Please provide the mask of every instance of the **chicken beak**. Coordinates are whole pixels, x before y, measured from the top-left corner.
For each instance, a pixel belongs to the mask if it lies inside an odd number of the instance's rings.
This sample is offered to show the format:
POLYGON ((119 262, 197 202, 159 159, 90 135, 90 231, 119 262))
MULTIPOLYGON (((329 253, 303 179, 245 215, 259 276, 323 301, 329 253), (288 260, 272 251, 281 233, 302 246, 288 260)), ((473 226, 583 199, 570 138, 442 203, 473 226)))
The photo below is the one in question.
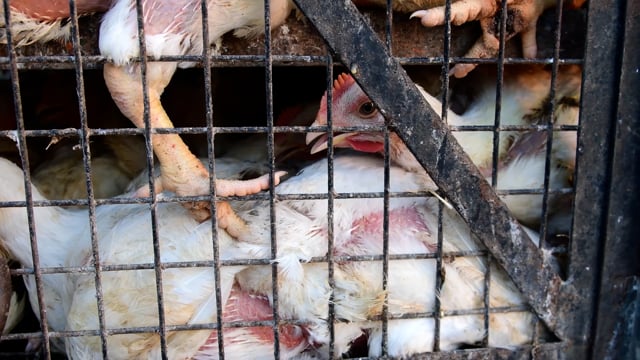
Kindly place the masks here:
POLYGON ((325 134, 326 133, 312 132, 308 132, 306 136, 306 145, 307 145, 311 144, 314 140, 321 136, 325 134))
MULTIPOLYGON (((328 133, 308 133, 306 139, 307 145, 314 141, 316 142, 311 149, 309 154, 314 154, 323 150, 327 149, 328 145, 328 133)), ((333 147, 339 147, 346 142, 346 140, 355 133, 343 133, 338 135, 334 135, 333 140, 333 147)))

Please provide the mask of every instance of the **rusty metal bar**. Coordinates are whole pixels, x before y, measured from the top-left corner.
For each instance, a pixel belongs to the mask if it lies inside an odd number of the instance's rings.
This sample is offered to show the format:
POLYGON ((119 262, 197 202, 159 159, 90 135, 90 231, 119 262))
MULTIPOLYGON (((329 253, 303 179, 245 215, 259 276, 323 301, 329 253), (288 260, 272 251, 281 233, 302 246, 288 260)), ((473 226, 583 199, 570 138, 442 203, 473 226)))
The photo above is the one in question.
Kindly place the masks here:
MULTIPOLYGON (((267 149, 269 169, 269 198, 268 202, 269 208, 270 230, 271 260, 277 259, 278 242, 276 225, 275 192, 275 161, 274 138, 273 89, 273 65, 271 37, 271 23, 270 19, 271 5, 270 0, 264 0, 264 28, 265 32, 264 43, 264 51, 265 83, 266 103, 267 139, 267 149)), ((279 359, 281 355, 281 344, 280 340, 281 336, 279 327, 281 323, 279 303, 278 278, 278 265, 275 260, 271 264, 273 321, 272 325, 274 346, 273 351, 274 359, 279 359)))
POLYGON ((588 359, 593 345, 594 316, 600 276, 602 245, 606 235, 608 190, 610 181, 610 163, 614 138, 613 127, 616 116, 617 91, 620 77, 619 64, 622 45, 621 36, 623 15, 620 0, 589 2, 581 100, 581 107, 578 136, 578 150, 576 166, 576 190, 568 272, 568 278, 559 295, 563 298, 564 303, 557 314, 558 322, 572 338, 572 346, 567 354, 569 358, 588 359))
POLYGON ((23 114, 18 67, 15 61, 16 57, 16 50, 12 43, 11 26, 11 18, 9 0, 3 0, 3 9, 5 18, 8 60, 10 65, 10 73, 12 84, 14 106, 16 123, 16 137, 15 137, 21 160, 21 165, 24 170, 24 183, 27 218, 34 273, 34 278, 38 303, 38 308, 33 310, 39 316, 41 331, 40 336, 42 340, 42 356, 46 359, 51 359, 51 346, 49 334, 50 330, 48 324, 47 318, 46 301, 44 297, 44 281, 42 277, 37 237, 36 237, 31 179, 29 168, 29 160, 26 136, 24 135, 25 121, 23 114))
MULTIPOLYGON (((26 137, 79 137, 80 131, 75 128, 68 128, 66 129, 33 130, 25 129, 24 133, 26 137)), ((140 128, 90 128, 91 136, 126 135, 144 135, 145 130, 140 128)), ((155 128, 151 129, 151 134, 204 134, 208 131, 206 127, 176 127, 174 128, 155 128)), ((268 128, 264 126, 240 126, 236 127, 216 127, 216 132, 221 134, 240 133, 246 134, 251 133, 268 133, 268 128)), ((274 133, 294 132, 299 133, 306 133, 307 131, 326 132, 329 128, 326 126, 316 126, 312 127, 302 126, 278 126, 273 129, 274 133)), ((356 126, 336 126, 332 129, 337 132, 364 131, 377 132, 381 132, 385 130, 385 126, 371 125, 360 125, 356 126)), ((544 131, 549 128, 545 125, 504 125, 498 128, 499 131, 544 131)), ((450 125, 452 131, 493 131, 493 125, 464 126, 457 125, 450 125)), ((554 131, 578 130, 578 126, 568 125, 558 125, 553 127, 554 131)), ((0 130, 0 136, 7 137, 11 137, 15 135, 15 130, 0 130)))
POLYGON ((71 36, 75 61, 76 87, 81 126, 80 131, 80 140, 83 156, 83 162, 87 193, 88 211, 91 242, 91 253, 94 270, 94 277, 99 326, 101 348, 103 358, 108 359, 107 348, 107 336, 104 306, 104 299, 102 287, 102 274, 99 250, 99 241, 97 232, 96 215, 96 205, 95 196, 91 174, 91 164, 90 133, 88 122, 86 100, 84 83, 83 60, 80 48, 80 40, 77 9, 75 0, 69 0, 71 28, 71 36))
POLYGON ((146 157, 148 168, 148 179, 150 206, 150 215, 152 234, 154 261, 154 269, 156 281, 156 291, 158 306, 158 331, 160 338, 161 359, 165 360, 168 358, 167 341, 166 318, 164 306, 164 299, 162 275, 162 264, 159 241, 157 211, 157 196, 155 184, 153 146, 151 132, 149 85, 147 77, 148 65, 146 47, 146 39, 144 25, 144 21, 142 0, 135 0, 136 22, 140 58, 142 59, 140 63, 140 73, 141 77, 143 98, 143 113, 145 136, 145 143, 146 157))
MULTIPOLYGON (((441 74, 442 88, 443 92, 441 101, 442 105, 441 109, 434 109, 434 111, 439 111, 443 122, 447 125, 447 119, 449 103, 449 77, 452 33, 451 16, 451 5, 452 1, 445 1, 445 23, 443 27, 443 58, 441 74)), ((443 243, 444 239, 443 234, 443 215, 444 205, 438 201, 437 243, 436 260, 436 289, 439 290, 443 287, 443 243)), ((440 351, 441 315, 441 305, 440 297, 436 295, 434 306, 434 311, 436 315, 434 318, 434 351, 440 351)))
POLYGON ((556 0, 556 25, 554 28, 555 45, 554 43, 554 61, 551 65, 552 69, 551 76, 549 96, 549 112, 544 122, 547 126, 546 135, 546 149, 544 177, 543 187, 546 191, 543 193, 542 208, 542 219, 539 230, 540 238, 538 246, 543 247, 547 245, 547 235, 549 215, 549 187, 551 167, 551 155, 553 147, 554 134, 553 133, 553 115, 557 106, 556 101, 557 78, 559 66, 557 59, 560 57, 560 45, 562 21, 562 14, 563 0, 556 0))
MULTIPOLYGON (((327 122, 328 132, 327 145, 328 143, 327 154, 328 161, 327 164, 327 250, 328 282, 331 289, 329 300, 327 322, 329 326, 329 334, 330 336, 328 350, 328 354, 329 358, 336 358, 335 349, 335 313, 334 290, 336 286, 335 281, 335 269, 334 246, 335 235, 334 232, 334 206, 336 194, 334 183, 334 165, 333 160, 334 156, 333 139, 334 138, 332 112, 332 106, 327 106, 327 122)), ((333 59, 328 56, 326 60, 326 89, 327 103, 330 104, 333 102, 333 59)))
MULTIPOLYGON (((214 292, 216 303, 216 322, 215 329, 217 337, 218 356, 220 360, 225 360, 223 322, 223 315, 224 305, 222 301, 220 270, 221 272, 219 242, 217 241, 218 235, 215 176, 216 172, 216 167, 213 155, 215 152, 215 136, 217 132, 213 124, 213 98, 211 62, 211 50, 209 36, 209 23, 208 2, 205 0, 201 0, 202 26, 202 40, 203 50, 202 55, 203 69, 205 113, 206 122, 207 148, 208 159, 209 179, 209 197, 211 217, 210 223, 211 227, 212 245, 212 266, 214 270, 213 274, 216 286, 214 292)), ((166 263, 163 263, 166 269, 166 263)))
POLYGON ((616 116, 615 143, 613 151, 612 170, 606 234, 606 242, 602 253, 603 263, 597 309, 596 330, 594 337, 592 359, 637 359, 640 355, 639 351, 640 345, 640 264, 634 254, 640 254, 640 244, 637 240, 637 235, 640 231, 640 225, 635 215, 640 211, 638 185, 640 181, 640 99, 640 73, 638 69, 640 62, 640 53, 637 49, 640 39, 640 4, 636 1, 627 1, 625 11, 623 48, 616 116))
MULTIPOLYGON (((35 70, 52 69, 61 70, 74 68, 72 56, 53 55, 51 56, 16 56, 16 61, 20 70, 35 70)), ((221 68, 236 67, 263 67, 264 57, 260 55, 211 55, 210 62, 213 66, 221 68)), ((273 55, 273 64, 289 66, 321 66, 326 63, 325 56, 305 55, 273 55)), ((427 65, 442 64, 443 60, 441 57, 428 57, 420 58, 400 57, 396 59, 403 65, 427 65)), ((194 63, 195 68, 204 66, 201 56, 195 55, 187 55, 183 56, 161 56, 153 60, 167 62, 186 61, 194 63)), ((553 57, 546 58, 527 59, 515 58, 505 58, 504 64, 536 64, 543 65, 553 63, 553 57)), ((82 62, 84 69, 101 69, 107 61, 103 56, 92 55, 83 57, 86 61, 82 62)), ((496 64, 497 60, 493 59, 450 57, 451 63, 463 63, 496 64)), ((582 64, 582 59, 560 59, 558 64, 582 64)), ((7 57, 0 57, 0 69, 9 69, 9 61, 7 57)), ((136 58, 130 62, 140 62, 136 58)))
POLYGON ((459 145, 446 126, 426 103, 398 62, 389 55, 385 47, 352 3, 327 0, 295 0, 296 4, 318 30, 339 60, 345 64, 365 91, 378 106, 391 125, 408 146, 436 183, 447 195, 457 210, 508 273, 536 312, 560 338, 566 337, 563 327, 558 326, 556 316, 560 299, 557 295, 561 280, 548 264, 544 262, 541 255, 459 145), (331 18, 332 22, 322 21, 331 18))

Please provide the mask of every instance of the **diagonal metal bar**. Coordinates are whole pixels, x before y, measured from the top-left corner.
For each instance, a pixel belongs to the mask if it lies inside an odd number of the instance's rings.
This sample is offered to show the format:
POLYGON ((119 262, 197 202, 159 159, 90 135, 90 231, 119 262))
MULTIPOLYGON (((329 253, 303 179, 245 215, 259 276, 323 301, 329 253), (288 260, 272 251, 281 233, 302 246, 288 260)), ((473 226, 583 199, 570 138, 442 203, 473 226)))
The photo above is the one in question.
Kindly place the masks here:
POLYGON ((549 265, 544 262, 541 253, 528 238, 518 224, 443 123, 422 97, 398 61, 389 55, 387 49, 351 2, 330 0, 293 0, 320 33, 334 54, 352 73, 363 89, 378 106, 382 113, 454 206, 478 237, 488 248, 514 281, 536 313, 560 339, 566 338, 562 327, 557 326, 558 294, 562 281, 549 265))

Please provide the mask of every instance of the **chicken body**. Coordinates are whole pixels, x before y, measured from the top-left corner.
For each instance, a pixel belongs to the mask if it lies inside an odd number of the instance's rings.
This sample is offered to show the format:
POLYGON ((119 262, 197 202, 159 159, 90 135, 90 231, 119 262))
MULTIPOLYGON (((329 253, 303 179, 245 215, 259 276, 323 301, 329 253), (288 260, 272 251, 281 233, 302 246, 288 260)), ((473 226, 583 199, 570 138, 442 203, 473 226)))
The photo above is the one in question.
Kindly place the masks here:
MULTIPOLYGON (((503 190, 542 188, 544 181, 546 134, 542 132, 534 133, 519 131, 499 131, 497 189, 503 190)), ((547 103, 550 86, 550 73, 536 68, 520 72, 505 80, 501 108, 501 125, 519 125, 544 124, 546 120, 544 110, 547 103)), ((334 82, 332 112, 334 126, 382 125, 386 121, 352 77, 343 74, 334 82)), ((551 165, 550 190, 569 187, 575 164, 576 131, 563 131, 554 135, 551 165)), ((485 78, 477 97, 461 116, 447 110, 448 125, 459 126, 494 125, 496 96, 494 83, 485 78)), ((580 71, 576 68, 569 68, 560 74, 556 96, 558 104, 553 118, 556 125, 577 125, 580 87, 580 71)), ((493 145, 493 131, 454 131, 453 135, 487 179, 492 177, 493 145)), ((509 195, 502 198, 516 217, 530 226, 536 226, 540 221, 543 196, 536 194, 526 195, 509 195)), ((383 133, 355 132, 337 133, 333 141, 334 147, 348 147, 360 151, 382 153, 384 141, 383 133)), ((410 171, 425 173, 422 167, 396 133, 390 133, 390 157, 393 162, 410 171)), ((311 152, 319 152, 327 147, 327 134, 310 132, 307 136, 307 143, 315 142, 311 152)), ((325 125, 327 104, 324 96, 314 125, 325 125)), ((440 101, 418 87, 427 102, 437 112, 443 107, 440 101)), ((559 229, 567 226, 558 225, 559 229)))
MULTIPOLYGON (((383 198, 336 199, 333 205, 334 221, 333 225, 334 287, 332 292, 326 263, 306 262, 313 258, 326 256, 329 244, 326 200, 281 200, 276 205, 276 227, 279 313, 282 319, 296 319, 309 323, 308 329, 314 344, 327 345, 329 338, 328 324, 329 302, 334 303, 335 320, 336 357, 344 353, 355 339, 365 333, 369 335, 369 356, 381 355, 382 324, 375 319, 382 315, 383 304, 387 301, 389 316, 434 312, 436 296, 441 296, 442 309, 451 310, 482 308, 485 264, 482 260, 471 257, 460 257, 443 264, 446 273, 442 289, 436 289, 436 261, 424 256, 435 253, 437 242, 437 200, 423 197, 392 197, 389 202, 389 255, 414 255, 389 261, 387 287, 382 287, 383 261, 354 261, 340 258, 381 256, 383 252, 383 198)), ((335 157, 333 179, 336 193, 383 192, 384 167, 381 159, 351 155, 335 157), (353 182, 353 174, 358 174, 359 182, 353 182)), ((388 324, 389 356, 405 356, 434 350, 435 322, 433 318, 391 319, 388 324)), ((482 315, 467 316, 445 316, 441 322, 440 348, 446 351, 481 341, 484 335, 482 315)), ((492 318, 490 346, 505 346, 530 342, 533 335, 532 314, 523 312, 500 314, 492 318)), ((278 185, 277 194, 321 194, 327 192, 327 161, 323 160, 304 168, 298 175, 278 185)), ((270 251, 268 234, 270 229, 265 221, 268 207, 249 202, 234 204, 239 214, 246 220, 255 239, 253 243, 243 242, 243 246, 253 247, 250 253, 267 257, 270 251)), ((479 243, 472 236, 469 227, 453 212, 445 212, 445 251, 479 250, 479 243)), ((524 300, 503 272, 494 268, 491 277, 491 306, 524 305, 524 300)), ((272 299, 271 268, 258 266, 245 269, 236 276, 242 288, 272 299)), ((390 170, 390 191, 395 192, 427 191, 422 175, 393 166, 390 170)))
MULTIPOLYGON (((306 338, 288 344, 282 334, 280 340, 285 342, 285 358, 304 351, 324 356, 329 338, 327 321, 331 291, 326 263, 306 263, 310 259, 326 255, 328 248, 327 204, 325 200, 284 200, 276 203, 276 221, 279 311, 280 318, 301 321, 306 325, 300 329, 283 328, 283 333, 304 331, 306 338)), ((390 315, 433 311, 437 291, 435 287, 435 261, 431 259, 390 260, 388 286, 386 290, 382 287, 382 262, 338 262, 334 268, 335 287, 333 291, 335 318, 344 321, 336 324, 336 355, 346 352, 353 340, 365 333, 369 334, 370 352, 372 356, 380 353, 381 324, 370 319, 381 315, 382 304, 387 293, 390 315), (421 284, 423 291, 416 291, 415 284, 421 284)), ((382 254, 382 199, 337 199, 334 204, 334 256, 369 256, 382 254)), ((435 252, 436 203, 433 199, 417 198, 393 198, 390 203, 390 254, 429 254, 435 252)), ((441 295, 443 309, 452 310, 482 307, 483 282, 483 261, 470 258, 457 258, 445 266, 446 278, 441 295)), ((222 248, 226 258, 271 258, 269 203, 252 201, 232 202, 234 209, 247 223, 249 237, 222 248)), ((334 167, 334 183, 338 192, 382 192, 382 165, 381 160, 364 156, 336 157, 334 167), (366 181, 355 184, 352 180, 352 173, 361 174, 366 181)), ((396 356, 408 355, 433 350, 434 319, 391 320, 389 324, 390 354, 396 356)), ((446 317, 442 319, 441 349, 448 350, 481 341, 484 331, 482 316, 446 317)), ((236 273, 236 283, 225 309, 233 304, 234 294, 251 294, 251 298, 269 300, 261 305, 267 312, 273 302, 270 266, 250 266, 236 273)), ((507 321, 499 318, 493 326, 490 345, 499 346, 528 343, 531 339, 531 314, 524 312, 496 315, 512 317, 507 321)), ((327 188, 327 165, 325 160, 307 167, 277 188, 278 194, 323 193, 327 188)), ((445 213, 445 251, 478 250, 478 244, 462 221, 453 214, 445 213)), ((505 275, 495 268, 492 277, 491 306, 522 305, 523 301, 505 275)), ((419 191, 426 190, 422 175, 394 167, 391 173, 391 191, 419 191)), ((261 350, 248 354, 239 347, 235 353, 251 358, 257 354, 271 353, 271 342, 256 341, 256 335, 239 329, 239 340, 251 342, 261 350)), ((215 337, 209 339, 203 353, 216 354, 215 337)), ((225 344, 235 345, 234 337, 225 333, 225 344)), ((243 320, 270 320, 268 316, 243 320)), ((93 287, 88 287, 87 294, 93 294, 93 287)), ((224 320, 240 320, 232 317, 224 320)))
MULTIPOLYGON (((327 263, 307 261, 327 255, 328 247, 327 200, 284 200, 276 203, 276 226, 278 285, 278 313, 281 319, 298 321, 297 325, 280 325, 280 346, 283 357, 326 355, 329 330, 327 320, 332 292, 335 313, 336 355, 347 351, 351 342, 364 333, 370 334, 370 355, 380 353, 381 324, 373 319, 380 316, 386 298, 390 315, 432 312, 438 293, 444 309, 481 308, 483 285, 483 261, 472 257, 463 257, 444 264, 446 274, 442 290, 435 289, 436 265, 434 258, 414 258, 390 260, 386 290, 382 284, 382 262, 339 260, 334 263, 334 289, 330 287, 327 263)), ((95 208, 100 261, 101 266, 154 263, 154 251, 147 205, 102 205, 95 208)), ((34 217, 42 267, 71 266, 92 266, 91 241, 86 210, 67 210, 55 207, 35 207, 34 217)), ((101 273, 106 325, 108 329, 158 325, 158 314, 155 273, 153 269, 107 271, 101 273)), ((212 267, 167 267, 162 270, 162 286, 166 325, 202 324, 215 321, 216 310, 214 273, 212 267)), ((94 274, 65 273, 44 275, 43 280, 49 325, 52 330, 99 330, 94 274)), ((359 199, 337 199, 334 203, 334 256, 382 255, 383 233, 383 201, 380 197, 359 199)), ((222 266, 220 274, 224 321, 267 321, 272 319, 271 266, 222 266)), ((198 223, 178 204, 162 202, 157 205, 158 233, 161 260, 164 264, 183 261, 204 261, 212 259, 213 242, 210 222, 198 223)), ((436 250, 437 200, 420 197, 390 199, 389 216, 389 254, 428 254, 436 250)), ((233 201, 234 208, 247 223, 249 238, 238 241, 219 229, 217 240, 221 260, 271 259, 269 203, 260 201, 233 201)), ((334 183, 338 192, 382 191, 382 161, 367 155, 336 157, 334 165, 334 183), (354 185, 352 173, 360 173, 365 181, 354 185)), ((389 320, 389 355, 402 356, 432 350, 435 327, 433 318, 389 320)), ((273 354, 273 333, 270 325, 246 328, 229 328, 224 331, 225 352, 233 359, 268 358, 273 354)), ((0 208, 0 235, 10 253, 26 267, 33 267, 24 208, 0 208)), ((209 330, 167 332, 169 358, 217 358, 217 334, 209 330)), ((443 317, 440 349, 451 349, 481 341, 484 331, 482 315, 443 317)), ((153 332, 107 336, 108 354, 115 358, 158 358, 160 337, 153 332)), ((530 341, 531 313, 507 313, 510 322, 498 318, 490 323, 490 346, 519 345, 530 341)), ((278 187, 279 194, 322 193, 327 192, 327 163, 320 160, 278 187)), ((478 244, 464 223, 452 213, 445 213, 445 251, 478 250, 478 244)), ((523 300, 505 276, 495 268, 491 276, 491 306, 521 305, 523 300)), ((9 161, 0 160, 3 172, 2 201, 12 201, 24 199, 22 172, 9 161)), ((97 337, 80 336, 67 339, 66 350, 70 358, 91 358, 101 353, 100 341, 97 337)), ((391 170, 391 191, 423 191, 425 186, 421 175, 394 166, 391 170)), ((26 281, 32 303, 37 308, 33 277, 28 277, 26 281)), ((34 200, 44 199, 37 190, 33 188, 34 200)))
MULTIPOLYGON (((123 194, 128 185, 146 166, 144 144, 141 139, 127 136, 108 136, 100 145, 92 144, 94 149, 91 159, 91 175, 95 199, 104 199, 123 194), (97 152, 96 147, 101 147, 97 152)), ((71 199, 86 199, 88 195, 86 186, 85 171, 82 152, 72 144, 62 144, 49 151, 47 160, 33 170, 32 179, 37 188, 49 200, 71 199)))
MULTIPOLYGON (((306 320, 312 323, 312 339, 321 344, 328 344, 328 325, 325 320, 328 316, 331 290, 328 280, 328 269, 325 263, 303 263, 314 257, 325 256, 328 250, 327 205, 325 200, 292 201, 281 201, 276 212, 279 274, 279 302, 282 317, 306 320)), ((385 292, 382 286, 382 265, 380 261, 358 263, 346 261, 334 267, 334 304, 335 318, 359 324, 341 324, 336 327, 336 356, 346 351, 350 342, 366 330, 379 328, 379 324, 367 322, 368 318, 380 315, 385 292)), ((337 200, 334 204, 334 256, 378 255, 382 253, 382 198, 337 200)), ((407 312, 407 306, 425 311, 433 306, 435 299, 435 264, 433 260, 416 259, 390 265, 389 294, 393 300, 393 313, 407 312), (408 276, 416 282, 424 284, 424 292, 410 291, 402 285, 408 276)), ((390 208, 393 224, 389 233, 398 241, 390 253, 431 253, 434 249, 419 213, 426 210, 424 199, 392 199, 390 208)), ((355 157, 336 158, 334 177, 337 192, 380 191, 382 183, 379 176, 381 169, 378 159, 355 157), (354 172, 363 175, 364 183, 354 184, 351 177, 354 172)), ((279 186, 278 194, 327 193, 327 161, 319 161, 279 186)), ((254 290, 270 293, 270 269, 250 268, 239 274, 240 283, 252 288, 256 278, 264 278, 257 283, 267 287, 254 290)), ((419 191, 423 185, 419 181, 403 179, 398 175, 397 187, 419 191)), ((420 328, 427 332, 432 319, 420 319, 420 328)), ((239 211, 249 224, 258 223, 239 211)), ((418 351, 429 351, 427 344, 418 351)), ((407 173, 408 178, 420 176, 407 173)), ((264 243, 263 251, 270 250, 264 243)))
MULTIPOLYGON (((105 205, 96 207, 96 223, 101 266, 153 263, 154 255, 149 209, 147 205, 105 205)), ((34 215, 41 267, 92 266, 89 218, 86 210, 68 210, 56 207, 34 207, 34 215)), ((135 326, 158 326, 156 278, 153 269, 102 272, 102 283, 106 328, 119 328, 135 326)), ((214 269, 207 267, 171 268, 163 270, 163 289, 166 325, 178 325, 215 322, 216 311, 214 269)), ((96 298, 95 278, 94 274, 57 273, 43 275, 43 285, 49 328, 55 331, 68 330, 99 329, 96 298)), ((200 224, 179 204, 163 203, 157 207, 160 256, 161 262, 204 261, 212 259, 213 240, 210 222, 200 224)), ((18 207, 2 207, 0 211, 0 232, 6 250, 25 267, 33 268, 26 211, 18 207)), ((267 301, 252 297, 233 286, 233 276, 243 267, 222 267, 220 287, 223 301, 230 307, 223 312, 225 320, 257 320, 251 312, 269 305, 267 301), (242 299, 243 307, 238 311, 237 300, 242 299), (227 303, 231 293, 235 300, 227 303)), ((160 338, 155 332, 108 336, 108 353, 115 358, 159 358, 160 338)), ((197 358, 211 353, 212 334, 210 330, 168 332, 167 339, 169 358, 197 358)), ((22 171, 6 159, 0 159, 0 167, 3 171, 1 201, 24 201, 25 196, 22 171)), ((224 332, 229 351, 242 347, 251 341, 265 349, 274 347, 263 329, 224 332)), ((67 339, 66 352, 69 357, 82 359, 95 357, 102 353, 99 338, 83 336, 67 339)), ((246 253, 235 249, 237 242, 220 229, 217 240, 222 260, 235 256, 250 258, 246 253)), ((293 355, 305 348, 307 342, 303 332, 289 326, 283 326, 283 343, 291 345, 293 355)), ((34 277, 28 276, 25 280, 33 308, 38 309, 34 277)), ((34 201, 45 199, 36 188, 32 187, 34 201)), ((64 347, 60 340, 52 345, 61 352, 64 347)), ((262 314, 261 321, 270 319, 262 314)), ((272 356, 272 351, 262 356, 272 356)))
MULTIPOLYGON (((70 11, 69 2, 64 0, 53 0, 49 1, 31 0, 14 0, 9 3, 12 38, 13 42, 16 46, 25 46, 37 42, 44 42, 56 39, 64 39, 68 38, 70 33, 71 23, 65 20, 70 17, 70 11)), ((78 0, 75 2, 78 15, 85 15, 93 13, 106 12, 111 5, 112 0, 78 0)), ((5 29, 6 26, 4 12, 4 6, 0 10, 0 42, 6 43, 7 39, 5 29)))

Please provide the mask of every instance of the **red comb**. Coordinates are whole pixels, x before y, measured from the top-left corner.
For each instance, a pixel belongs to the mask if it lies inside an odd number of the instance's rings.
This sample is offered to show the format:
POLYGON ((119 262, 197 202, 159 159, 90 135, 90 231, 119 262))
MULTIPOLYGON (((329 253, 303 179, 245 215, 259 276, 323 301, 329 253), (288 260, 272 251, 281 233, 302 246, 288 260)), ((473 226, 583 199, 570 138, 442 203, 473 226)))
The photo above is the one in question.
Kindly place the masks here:
MULTIPOLYGON (((333 86, 333 90, 332 94, 334 101, 342 96, 355 82, 355 81, 351 75, 346 73, 341 73, 336 80, 334 80, 333 86)), ((327 104, 327 92, 325 92, 321 100, 318 116, 315 121, 322 125, 326 124, 327 104)))
POLYGON ((333 97, 338 98, 349 88, 356 82, 351 75, 347 73, 341 73, 335 81, 334 79, 333 90, 333 97))

